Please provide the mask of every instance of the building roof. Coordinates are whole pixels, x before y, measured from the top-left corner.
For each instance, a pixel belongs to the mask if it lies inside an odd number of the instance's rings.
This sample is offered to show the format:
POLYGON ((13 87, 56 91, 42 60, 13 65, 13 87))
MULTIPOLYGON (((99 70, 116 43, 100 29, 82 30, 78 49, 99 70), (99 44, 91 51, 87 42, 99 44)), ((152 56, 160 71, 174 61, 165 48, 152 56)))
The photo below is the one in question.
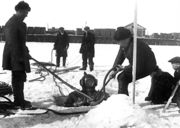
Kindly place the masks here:
MULTIPOLYGON (((127 25, 126 24, 125 28, 133 28, 134 24, 132 23, 131 23, 127 25)), ((140 29, 146 29, 146 28, 138 24, 137 23, 137 28, 140 29)))

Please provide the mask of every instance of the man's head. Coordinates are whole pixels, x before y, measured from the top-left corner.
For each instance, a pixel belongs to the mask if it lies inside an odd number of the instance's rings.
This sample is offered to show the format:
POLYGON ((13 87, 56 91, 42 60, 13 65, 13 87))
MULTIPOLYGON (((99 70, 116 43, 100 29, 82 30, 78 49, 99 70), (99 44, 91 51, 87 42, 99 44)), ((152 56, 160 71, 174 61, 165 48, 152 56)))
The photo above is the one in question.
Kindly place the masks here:
POLYGON ((174 57, 167 62, 169 62, 173 65, 172 66, 175 71, 180 70, 180 57, 174 57))
POLYGON ((20 19, 24 20, 25 18, 26 16, 27 18, 28 13, 31 9, 28 3, 24 2, 25 1, 20 1, 15 7, 16 15, 20 17, 20 19))
POLYGON ((114 40, 118 41, 118 45, 119 44, 123 47, 127 47, 132 36, 132 35, 131 31, 123 27, 118 27, 116 31, 115 32, 114 36, 114 40))
POLYGON ((59 30, 60 32, 64 32, 64 27, 60 27, 59 30))
POLYGON ((91 29, 89 28, 91 27, 87 26, 85 28, 84 26, 84 31, 87 32, 91 29))

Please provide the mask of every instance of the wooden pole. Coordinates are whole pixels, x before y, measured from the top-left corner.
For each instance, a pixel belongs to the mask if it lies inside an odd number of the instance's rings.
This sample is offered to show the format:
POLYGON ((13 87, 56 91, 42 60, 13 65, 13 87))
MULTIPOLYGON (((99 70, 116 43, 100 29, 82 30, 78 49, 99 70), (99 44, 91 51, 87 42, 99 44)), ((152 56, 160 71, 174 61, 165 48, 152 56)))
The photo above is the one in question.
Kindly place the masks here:
POLYGON ((135 3, 134 16, 133 31, 133 38, 134 36, 133 41, 133 45, 134 43, 133 48, 133 66, 132 71, 133 81, 132 79, 133 85, 133 104, 135 104, 135 89, 136 75, 136 63, 137 57, 136 59, 137 55, 137 0, 135 0, 135 3))

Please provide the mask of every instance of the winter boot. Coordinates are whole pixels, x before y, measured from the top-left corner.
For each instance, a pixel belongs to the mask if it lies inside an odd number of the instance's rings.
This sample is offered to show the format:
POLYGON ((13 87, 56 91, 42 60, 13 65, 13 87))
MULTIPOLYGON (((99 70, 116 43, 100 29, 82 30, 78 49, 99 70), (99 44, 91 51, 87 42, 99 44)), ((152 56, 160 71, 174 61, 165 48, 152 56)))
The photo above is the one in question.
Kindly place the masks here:
POLYGON ((86 70, 86 67, 83 67, 78 70, 86 70))
POLYGON ((90 71, 93 71, 94 70, 94 66, 92 65, 90 65, 89 69, 90 67, 90 71))
POLYGON ((18 81, 13 81, 13 85, 12 83, 13 87, 14 100, 14 104, 15 108, 19 108, 24 109, 32 107, 31 103, 29 101, 25 101, 24 98, 24 91, 23 93, 24 87, 24 83, 25 82, 21 81, 16 82, 18 81))

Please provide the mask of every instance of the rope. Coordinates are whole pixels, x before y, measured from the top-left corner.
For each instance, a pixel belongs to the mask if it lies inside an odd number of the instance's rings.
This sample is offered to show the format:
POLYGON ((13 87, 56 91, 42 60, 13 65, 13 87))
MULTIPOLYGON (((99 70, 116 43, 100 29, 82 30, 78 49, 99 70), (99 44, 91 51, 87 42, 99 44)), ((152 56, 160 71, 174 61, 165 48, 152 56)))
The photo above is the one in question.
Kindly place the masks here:
MULTIPOLYGON (((115 65, 113 68, 112 68, 107 72, 103 81, 103 86, 101 90, 99 91, 102 92, 102 90, 105 94, 105 88, 107 84, 108 84, 111 79, 113 79, 113 77, 112 77, 107 80, 107 79, 109 75, 116 67, 115 65)), ((119 71, 123 70, 121 69, 116 71, 115 72, 116 75, 119 71)))
POLYGON ((84 93, 83 93, 78 89, 74 87, 62 79, 57 75, 53 72, 40 63, 38 62, 40 61, 35 60, 37 59, 31 58, 33 60, 38 63, 40 64, 38 65, 40 65, 45 69, 51 74, 59 80, 70 88, 77 92, 83 96, 87 98, 92 101, 93 101, 93 99, 84 93))
MULTIPOLYGON (((56 80, 54 74, 53 76, 53 80, 55 84, 55 85, 58 89, 61 96, 65 96, 65 94, 63 92, 61 87, 59 86, 57 81, 56 80)), ((51 64, 53 60, 53 52, 54 50, 52 48, 51 53, 51 64)), ((57 71, 56 68, 57 70, 57 66, 53 72, 55 73, 57 71)))
MULTIPOLYGON (((102 91, 104 95, 104 96, 100 98, 97 102, 100 103, 104 100, 105 96, 104 98, 106 91, 105 93, 105 89, 106 85, 110 82, 111 79, 112 81, 113 77, 110 77, 107 81, 107 79, 109 75, 116 67, 116 66, 112 68, 111 68, 106 74, 103 81, 103 85, 99 93, 100 96, 102 91)), ((123 70, 121 69, 116 71, 115 72, 116 75, 119 71, 123 70)))

